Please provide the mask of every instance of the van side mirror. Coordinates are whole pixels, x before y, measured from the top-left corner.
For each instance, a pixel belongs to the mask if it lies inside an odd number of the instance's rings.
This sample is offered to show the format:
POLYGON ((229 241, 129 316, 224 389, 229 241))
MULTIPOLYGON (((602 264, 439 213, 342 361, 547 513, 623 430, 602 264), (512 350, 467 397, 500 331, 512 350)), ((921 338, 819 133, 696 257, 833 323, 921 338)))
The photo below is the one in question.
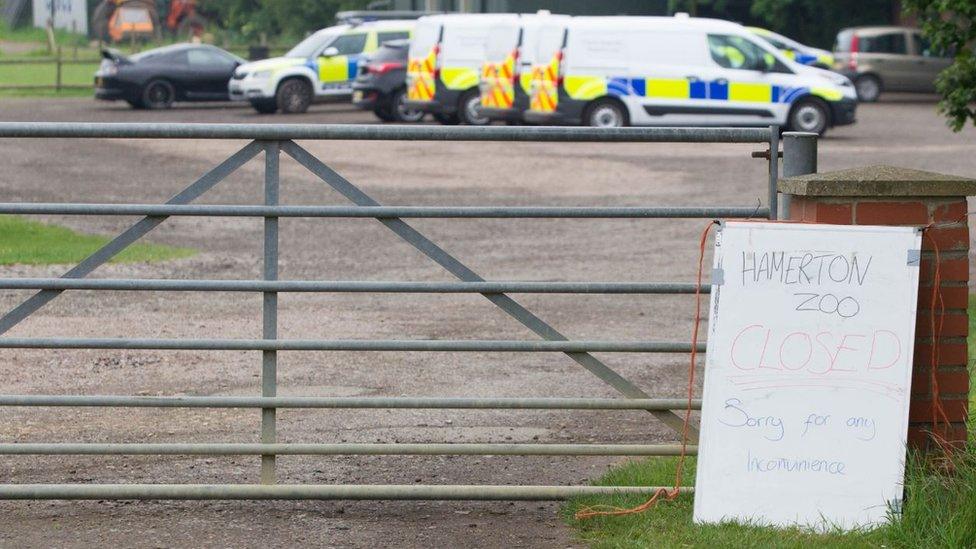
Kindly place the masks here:
POLYGON ((332 46, 328 47, 324 50, 323 51, 321 55, 323 57, 332 57, 338 55, 339 53, 338 49, 335 47, 330 47, 332 46))

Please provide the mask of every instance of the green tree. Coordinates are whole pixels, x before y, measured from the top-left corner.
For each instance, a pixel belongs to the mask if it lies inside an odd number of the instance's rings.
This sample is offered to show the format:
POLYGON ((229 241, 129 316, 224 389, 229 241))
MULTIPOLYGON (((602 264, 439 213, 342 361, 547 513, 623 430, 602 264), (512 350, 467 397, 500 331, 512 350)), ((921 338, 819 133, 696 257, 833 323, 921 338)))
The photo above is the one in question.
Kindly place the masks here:
POLYGON ((212 16, 220 26, 247 39, 254 40, 263 33, 273 42, 288 42, 296 40, 311 32, 334 24, 336 12, 351 9, 363 9, 369 0, 201 0, 201 9, 212 16))
POLYGON ((889 23, 892 15, 891 0, 753 0, 750 13, 772 30, 813 46, 830 49, 839 30, 846 27, 889 23))
POLYGON ((976 44, 976 3, 972 0, 905 0, 906 9, 918 17, 923 33, 937 50, 955 52, 954 61, 951 65, 940 73, 936 80, 936 89, 942 97, 938 108, 947 118, 947 124, 955 131, 960 131, 966 124, 967 120, 972 120, 976 126, 976 56, 973 51, 976 44))

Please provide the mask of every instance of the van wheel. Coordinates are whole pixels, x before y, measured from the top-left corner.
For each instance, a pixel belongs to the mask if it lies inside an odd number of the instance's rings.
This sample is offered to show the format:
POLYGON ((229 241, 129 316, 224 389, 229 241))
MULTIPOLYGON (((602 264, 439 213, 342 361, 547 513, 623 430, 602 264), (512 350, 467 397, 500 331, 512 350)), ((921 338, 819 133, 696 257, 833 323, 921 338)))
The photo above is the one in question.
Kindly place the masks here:
POLYGON ((458 114, 462 123, 470 125, 481 126, 490 124, 491 120, 482 114, 481 109, 480 93, 477 89, 473 89, 462 95, 459 104, 458 114))
POLYGON ((171 107, 175 99, 175 91, 173 85, 164 80, 154 80, 147 85, 142 96, 142 103, 145 108, 154 110, 161 109, 167 109, 171 107))
POLYGON ((250 101, 252 107, 260 114, 274 114, 279 109, 275 99, 256 99, 250 101))
POLYGON ((864 75, 856 78, 854 84, 858 99, 864 102, 876 102, 880 96, 882 89, 881 81, 878 77, 871 75, 864 75))
POLYGON ((295 78, 283 82, 279 87, 276 96, 277 106, 283 113, 290 114, 299 114, 307 111, 312 101, 313 91, 311 87, 305 80, 295 78))
POLYGON ((588 107, 585 113, 583 120, 586 125, 593 127, 623 127, 628 124, 625 111, 622 105, 616 101, 608 99, 603 99, 595 102, 588 107))
POLYGON ((791 131, 798 131, 814 133, 821 135, 825 132, 829 124, 829 114, 827 108, 822 101, 811 98, 804 98, 797 102, 793 107, 790 113, 788 124, 791 131))

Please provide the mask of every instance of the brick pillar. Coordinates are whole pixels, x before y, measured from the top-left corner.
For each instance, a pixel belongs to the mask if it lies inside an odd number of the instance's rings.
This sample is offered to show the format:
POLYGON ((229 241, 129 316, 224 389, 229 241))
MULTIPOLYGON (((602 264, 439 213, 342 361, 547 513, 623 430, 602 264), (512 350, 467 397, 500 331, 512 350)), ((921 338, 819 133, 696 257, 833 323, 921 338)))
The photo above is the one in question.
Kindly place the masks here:
POLYGON ((909 443, 912 448, 932 448, 930 433, 933 428, 931 373, 933 345, 938 345, 939 356, 935 365, 940 401, 951 423, 949 429, 940 428, 941 435, 955 443, 965 442, 969 387, 967 334, 968 330, 969 234, 966 197, 976 195, 976 180, 928 172, 884 166, 873 166, 833 172, 803 175, 779 181, 779 191, 790 196, 789 220, 831 224, 925 226, 933 222, 937 226, 929 230, 940 251, 941 294, 945 305, 944 325, 938 340, 934 341, 930 323, 931 297, 935 267, 931 239, 923 235, 922 256, 910 412, 909 443))

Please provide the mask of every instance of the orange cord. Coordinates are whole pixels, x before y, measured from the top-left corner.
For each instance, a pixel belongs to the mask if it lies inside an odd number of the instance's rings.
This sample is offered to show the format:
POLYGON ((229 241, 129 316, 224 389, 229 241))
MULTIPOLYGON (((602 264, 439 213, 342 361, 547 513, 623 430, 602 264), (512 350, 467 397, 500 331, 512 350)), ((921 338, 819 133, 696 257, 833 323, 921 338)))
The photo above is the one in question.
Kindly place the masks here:
POLYGON ((938 423, 940 419, 947 429, 951 424, 947 414, 941 403, 937 372, 940 354, 940 340, 944 325, 945 313, 945 306, 941 289, 940 252, 936 241, 928 231, 935 225, 930 225, 923 228, 923 235, 928 238, 933 247, 934 257, 934 271, 933 282, 930 299, 930 333, 932 338, 930 370, 930 381, 932 396, 931 408, 933 428, 933 436, 938 444, 945 449, 951 447, 946 442, 944 437, 938 433, 938 423), (937 305, 939 309, 938 324, 936 320, 936 309, 937 305))
POLYGON ((652 507, 662 498, 667 501, 672 501, 680 494, 684 463, 685 462, 692 403, 694 393, 698 338, 701 319, 701 288, 703 275, 705 248, 709 231, 719 222, 713 221, 706 226, 701 235, 700 242, 697 282, 695 293, 695 317, 693 326, 688 374, 687 397, 682 433, 681 450, 677 464, 674 487, 670 489, 661 487, 645 502, 633 508, 622 508, 610 506, 601 506, 585 507, 574 514, 575 519, 580 520, 598 516, 611 516, 633 514, 642 512, 652 507))

